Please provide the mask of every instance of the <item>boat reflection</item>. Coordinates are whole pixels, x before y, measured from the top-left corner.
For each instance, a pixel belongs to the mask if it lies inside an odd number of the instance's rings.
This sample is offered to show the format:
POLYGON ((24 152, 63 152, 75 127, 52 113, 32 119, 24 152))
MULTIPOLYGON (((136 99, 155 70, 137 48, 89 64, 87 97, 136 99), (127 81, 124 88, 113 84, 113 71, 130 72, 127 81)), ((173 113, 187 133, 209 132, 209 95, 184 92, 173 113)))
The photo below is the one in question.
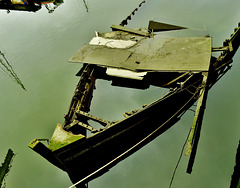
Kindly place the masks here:
POLYGON ((9 14, 10 10, 23 11, 35 12, 41 9, 43 4, 47 9, 49 13, 51 13, 60 5, 63 3, 63 0, 0 0, 0 9, 6 9, 9 14))

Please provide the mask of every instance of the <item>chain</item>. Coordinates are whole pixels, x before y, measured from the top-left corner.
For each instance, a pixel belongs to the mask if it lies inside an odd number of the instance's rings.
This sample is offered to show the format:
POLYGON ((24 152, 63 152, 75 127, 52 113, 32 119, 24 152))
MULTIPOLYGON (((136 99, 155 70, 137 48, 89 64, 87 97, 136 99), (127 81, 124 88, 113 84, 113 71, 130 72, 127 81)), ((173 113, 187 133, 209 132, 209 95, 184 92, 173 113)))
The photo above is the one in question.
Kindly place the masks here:
POLYGON ((131 20, 133 15, 135 15, 135 14, 141 6, 145 3, 146 3, 146 0, 143 0, 139 5, 137 8, 136 7, 128 17, 127 15, 127 18, 122 21, 119 25, 124 26, 128 24, 128 20, 131 20))

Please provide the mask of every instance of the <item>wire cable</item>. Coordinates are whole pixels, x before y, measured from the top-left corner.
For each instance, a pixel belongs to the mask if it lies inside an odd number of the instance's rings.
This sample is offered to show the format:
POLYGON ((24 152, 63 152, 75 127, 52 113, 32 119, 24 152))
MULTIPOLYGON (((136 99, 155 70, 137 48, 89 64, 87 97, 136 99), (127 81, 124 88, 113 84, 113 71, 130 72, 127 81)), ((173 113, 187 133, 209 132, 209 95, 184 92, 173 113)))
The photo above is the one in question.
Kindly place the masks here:
POLYGON ((181 151, 180 156, 177 163, 172 176, 169 186, 169 188, 171 188, 173 181, 175 177, 176 172, 182 157, 184 150, 185 147, 187 143, 189 135, 190 135, 191 129, 190 129, 186 139, 184 143, 181 151))

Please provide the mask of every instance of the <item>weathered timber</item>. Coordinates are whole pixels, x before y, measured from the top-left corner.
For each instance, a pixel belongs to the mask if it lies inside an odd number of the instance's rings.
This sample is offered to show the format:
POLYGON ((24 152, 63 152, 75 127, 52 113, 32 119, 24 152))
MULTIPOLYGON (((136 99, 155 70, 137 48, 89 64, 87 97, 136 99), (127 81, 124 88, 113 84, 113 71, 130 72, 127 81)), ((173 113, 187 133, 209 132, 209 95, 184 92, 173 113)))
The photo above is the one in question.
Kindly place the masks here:
POLYGON ((86 183, 103 174, 122 160, 132 154, 164 132, 180 120, 183 114, 198 100, 193 126, 192 138, 190 138, 191 145, 191 154, 187 171, 191 171, 196 154, 208 91, 226 72, 230 70, 232 58, 239 46, 240 32, 238 27, 230 39, 225 42, 223 46, 224 51, 217 59, 212 55, 211 38, 207 36, 205 37, 194 37, 162 39, 161 36, 153 35, 152 34, 148 37, 123 29, 103 34, 99 34, 91 40, 89 44, 84 46, 72 57, 71 61, 85 63, 80 72, 80 80, 77 86, 68 112, 66 116, 64 125, 59 128, 60 132, 59 135, 65 135, 72 134, 77 137, 68 144, 63 143, 60 147, 51 151, 49 148, 31 147, 43 156, 53 164, 66 171, 74 184, 79 187, 84 187, 86 183), (153 102, 141 109, 125 114, 125 119, 109 123, 109 121, 96 117, 88 113, 90 109, 90 105, 94 88, 95 79, 101 79, 112 81, 112 85, 118 85, 124 87, 146 89, 151 85, 170 88, 169 92, 164 96, 153 102), (93 129, 88 120, 92 120, 107 125, 97 131, 93 129), (89 130, 94 133, 87 137, 86 131, 89 130), (114 69, 114 72, 109 73, 109 69, 114 69))
POLYGON ((79 110, 75 112, 77 113, 77 115, 81 117, 85 117, 86 118, 97 122, 104 126, 110 125, 112 123, 110 121, 106 120, 103 119, 90 114, 79 110))
POLYGON ((176 26, 176 25, 169 24, 158 22, 151 20, 149 22, 148 29, 153 32, 169 31, 175 30, 188 29, 188 28, 180 26, 176 26))
POLYGON ((151 34, 147 32, 141 31, 134 29, 127 28, 119 25, 112 25, 111 27, 113 31, 117 31, 118 30, 123 31, 134 34, 146 37, 150 37, 151 34))
POLYGON ((236 163, 235 162, 234 172, 233 172, 231 181, 230 188, 240 188, 240 140, 238 146, 238 148, 237 149, 235 161, 236 163))
POLYGON ((11 163, 14 156, 15 155, 11 149, 9 149, 6 156, 4 161, 0 167, 0 187, 1 187, 6 176, 9 172, 11 167, 11 163))
MULTIPOLYGON (((74 95, 70 104, 69 110, 68 112, 65 116, 65 122, 63 126, 63 128, 75 120, 77 116, 76 112, 79 110, 86 112, 89 112, 92 98, 92 94, 95 86, 94 65, 89 65, 85 64, 82 68, 81 71, 82 75, 78 84, 75 90, 74 95)), ((73 133, 78 134, 86 135, 86 129, 80 126, 73 126, 71 130, 73 133)))
POLYGON ((188 140, 186 154, 189 155, 190 155, 189 161, 187 169, 187 173, 190 173, 191 175, 193 165, 194 163, 197 150, 198 143, 200 138, 200 134, 202 125, 203 117, 206 106, 207 97, 208 91, 209 90, 207 82, 208 82, 208 75, 206 72, 203 76, 202 87, 200 91, 200 97, 199 97, 197 105, 196 110, 194 117, 194 119, 190 133, 188 140))

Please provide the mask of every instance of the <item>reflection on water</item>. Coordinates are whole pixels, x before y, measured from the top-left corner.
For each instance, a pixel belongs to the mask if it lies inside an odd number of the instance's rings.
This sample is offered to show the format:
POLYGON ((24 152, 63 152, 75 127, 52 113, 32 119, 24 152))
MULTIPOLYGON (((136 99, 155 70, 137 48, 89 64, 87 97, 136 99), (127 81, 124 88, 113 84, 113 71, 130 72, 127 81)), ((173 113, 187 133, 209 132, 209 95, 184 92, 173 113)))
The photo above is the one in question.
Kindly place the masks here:
POLYGON ((63 0, 56 0, 53 2, 49 1, 51 2, 39 2, 40 6, 42 4, 44 4, 49 13, 52 13, 57 7, 63 3, 63 0), (52 3, 53 6, 51 6, 52 3))
POLYGON ((25 91, 26 89, 21 81, 17 75, 14 71, 13 68, 7 59, 5 55, 1 50, 0 53, 0 67, 5 74, 16 81, 18 85, 19 84, 25 91))
POLYGON ((88 11, 88 7, 85 0, 83 0, 87 13, 88 11))
POLYGON ((10 10, 30 11, 31 11, 35 12, 39 10, 40 8, 41 10, 41 5, 37 4, 36 5, 34 1, 29 1, 29 2, 25 0, 1 0, 0 3, 0 9, 6 9, 8 12, 9 14, 10 10))
POLYGON ((145 3, 147 2, 144 0, 139 4, 138 8, 136 8, 133 10, 129 16, 127 16, 127 18, 123 20, 120 24, 122 26, 124 26, 128 24, 128 22, 127 21, 132 19, 131 15, 132 16, 135 15, 135 14, 141 6, 145 3))
POLYGON ((7 154, 4 160, 4 161, 0 167, 0 187, 6 187, 6 181, 5 183, 6 177, 8 174, 10 170, 12 165, 11 165, 14 155, 15 155, 11 149, 9 149, 7 154))
MULTIPOLYGON (((4 9, 7 10, 7 13, 10 13, 10 10, 24 11, 35 12, 41 9, 43 4, 50 14, 51 13, 59 6, 65 1, 61 0, 0 0, 0 9, 4 9)), ((88 11, 88 7, 85 0, 83 0, 87 13, 88 11)))
POLYGON ((48 9, 49 13, 53 12, 59 5, 63 3, 63 0, 0 0, 0 9, 4 9, 8 10, 8 14, 10 11, 11 10, 26 11, 30 11, 35 12, 41 9, 42 5, 46 5, 44 6, 48 9), (54 5, 52 6, 54 7, 50 7, 50 4, 54 5))
MULTIPOLYGON (((15 152, 19 153, 14 160, 13 166, 7 180, 7 188, 65 188, 72 184, 66 174, 48 163, 41 157, 27 148, 27 144, 34 138, 50 137, 56 124, 63 121, 63 115, 67 109, 78 79, 75 75, 80 68, 79 64, 68 64, 67 61, 82 45, 90 40, 95 31, 106 32, 112 24, 118 24, 138 5, 141 0, 124 0, 120 1, 104 0, 86 0, 89 10, 88 14, 81 0, 66 0, 52 14, 48 14, 44 6, 35 14, 24 11, 11 11, 11 14, 6 14, 6 9, 0 12, 1 16, 0 45, 3 52, 27 88, 27 93, 20 89, 7 77, 1 75, 4 71, 0 70, 1 81, 0 104, 0 124, 1 128, 0 135, 0 161, 3 161, 8 148, 12 148, 15 152)), ((236 150, 232 147, 239 141, 239 132, 235 129, 239 122, 237 117, 240 108, 239 89, 233 80, 239 80, 239 66, 236 62, 231 73, 224 78, 225 81, 215 86, 210 94, 211 98, 208 102, 208 115, 204 125, 205 132, 201 141, 201 153, 198 160, 198 170, 191 176, 184 174, 186 165, 180 165, 176 186, 180 188, 187 187, 216 187, 220 188, 227 187, 233 168, 229 163, 234 162, 236 150), (216 170, 219 164, 221 168, 225 169, 224 173, 216 170)), ((182 147, 192 116, 190 113, 189 119, 178 126, 174 127, 164 135, 138 153, 111 170, 101 178, 97 179, 90 183, 90 188, 112 187, 116 188, 131 187, 169 187, 169 183, 172 172, 178 158, 179 151, 182 147), (161 182, 154 180, 161 179, 161 182)), ((239 20, 240 15, 239 8, 240 0, 226 1, 180 1, 175 0, 171 1, 148 1, 136 14, 128 24, 128 28, 145 27, 149 19, 201 29, 203 24, 208 28, 208 32, 214 38, 213 42, 215 46, 219 46, 239 20)), ((95 106, 104 109, 104 119, 117 119, 119 116, 112 113, 108 107, 112 102, 114 108, 132 109, 132 105, 142 105, 149 95, 141 96, 135 93, 129 93, 121 91, 119 97, 113 96, 109 99, 104 94, 94 98, 95 106), (122 93, 130 99, 130 105, 128 100, 118 103, 122 93), (107 100, 106 106, 98 106, 102 98, 107 100)), ((94 113, 99 109, 91 108, 92 113, 97 116, 102 114, 94 113)), ((97 87, 97 94, 104 88, 104 87, 97 87)), ((203 32, 196 31, 199 36, 203 32)), ((151 92, 157 95, 156 91, 151 92)))

